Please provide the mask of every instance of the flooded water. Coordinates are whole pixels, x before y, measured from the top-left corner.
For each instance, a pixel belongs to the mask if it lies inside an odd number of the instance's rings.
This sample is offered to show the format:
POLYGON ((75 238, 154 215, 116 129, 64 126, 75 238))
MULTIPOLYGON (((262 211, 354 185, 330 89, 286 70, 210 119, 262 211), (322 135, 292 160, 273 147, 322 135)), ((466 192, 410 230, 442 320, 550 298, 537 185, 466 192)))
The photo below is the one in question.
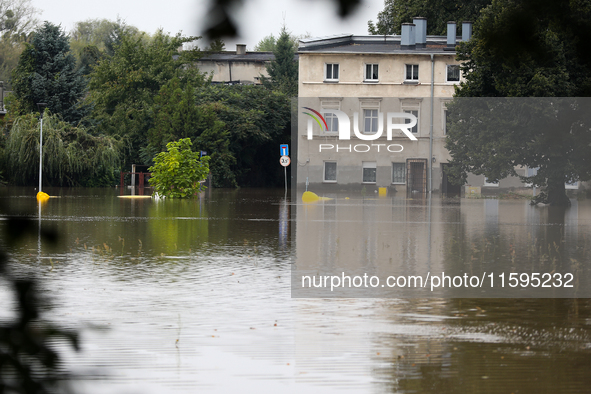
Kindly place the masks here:
MULTIPOLYGON (((387 246, 416 269, 425 259, 425 249, 434 267, 445 268, 457 261, 484 264, 493 260, 519 264, 545 263, 564 269, 589 265, 591 201, 579 201, 559 215, 547 208, 529 207, 526 201, 433 199, 429 209, 424 200, 408 200, 402 196, 376 202, 359 203, 357 198, 313 206, 285 200, 283 190, 210 190, 194 201, 164 201, 119 199, 117 189, 48 189, 53 198, 42 208, 42 226, 56 228, 60 235, 58 246, 48 246, 34 236, 11 250, 13 272, 34 273, 42 280, 43 294, 52 299, 54 308, 46 312, 44 318, 81 332, 82 351, 75 352, 62 343, 56 344, 65 357, 65 367, 77 375, 72 387, 79 393, 192 393, 196 392, 253 393, 273 392, 456 393, 587 393, 591 387, 591 299, 585 298, 296 298, 292 298, 292 265, 311 253, 321 263, 338 256, 339 245, 357 250, 341 223, 363 223, 364 215, 383 217, 387 227, 367 231, 370 242, 363 255, 369 269, 380 270, 383 255, 370 251, 384 247, 383 238, 402 239, 387 246), (310 238, 319 233, 326 246, 318 249, 310 238)), ((3 188, 0 199, 16 213, 37 215, 37 207, 32 190, 3 188)), ((6 288, 0 294, 0 318, 9 318, 12 302, 6 288)))

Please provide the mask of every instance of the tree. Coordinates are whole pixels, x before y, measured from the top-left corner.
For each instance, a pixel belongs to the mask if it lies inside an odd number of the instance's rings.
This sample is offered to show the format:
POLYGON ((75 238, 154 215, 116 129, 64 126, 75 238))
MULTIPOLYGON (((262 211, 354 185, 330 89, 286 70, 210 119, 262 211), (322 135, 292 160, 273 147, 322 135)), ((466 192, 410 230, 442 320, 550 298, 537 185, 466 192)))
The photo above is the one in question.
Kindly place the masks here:
POLYGON ((193 41, 194 37, 169 36, 159 30, 149 41, 141 37, 127 34, 122 37, 121 45, 117 45, 114 56, 101 60, 94 68, 90 75, 88 103, 94 107, 90 121, 96 123, 98 130, 108 135, 119 136, 127 142, 124 154, 124 166, 149 161, 151 157, 142 159, 140 152, 148 145, 148 131, 154 127, 154 100, 163 86, 176 77, 185 84, 189 80, 194 87, 202 86, 204 78, 187 60, 185 54, 178 51, 184 42, 193 41))
POLYGON ((274 52, 274 59, 266 67, 269 78, 261 76, 262 83, 265 87, 283 92, 290 97, 297 97, 298 83, 298 64, 295 59, 296 48, 292 42, 289 34, 284 26, 277 41, 274 52))
POLYGON ((5 90, 12 90, 10 79, 12 72, 16 67, 20 56, 25 46, 24 44, 30 37, 31 31, 38 26, 36 15, 40 12, 31 5, 31 0, 0 0, 0 81, 3 81, 5 85, 5 90))
MULTIPOLYGON (((283 175, 281 167, 276 165, 276 157, 268 153, 275 151, 278 144, 287 143, 290 139, 290 100, 288 96, 280 91, 264 89, 253 85, 239 85, 233 86, 214 85, 200 89, 197 93, 197 101, 200 107, 208 117, 213 113, 224 126, 223 130, 227 130, 229 143, 228 150, 236 162, 230 167, 240 186, 267 186, 277 184, 281 184, 283 175)), ((211 125, 203 130, 208 130, 207 134, 201 136, 200 139, 207 137, 210 142, 214 127, 213 118, 209 119, 211 125)), ((231 162, 231 157, 227 156, 226 164, 231 162)), ((217 138, 218 144, 223 142, 222 138, 217 138)), ((211 152, 215 152, 209 148, 204 150, 211 152)), ((212 174, 214 168, 212 155, 212 174)))
MULTIPOLYGON (((548 102, 535 101, 512 108, 503 103, 503 111, 513 111, 515 122, 522 122, 493 130, 489 127, 467 127, 475 110, 474 104, 466 105, 470 101, 463 97, 582 97, 591 95, 591 54, 586 50, 591 34, 591 9, 582 3, 546 0, 496 0, 485 10, 475 27, 473 40, 460 44, 457 58, 463 62, 462 69, 466 79, 456 91, 456 102, 452 107, 452 124, 449 128, 447 146, 453 158, 450 169, 454 178, 460 182, 466 179, 466 172, 483 174, 493 181, 508 175, 516 175, 515 166, 520 165, 539 169, 536 177, 522 179, 547 188, 546 192, 537 201, 557 205, 566 205, 570 203, 565 191, 565 182, 591 179, 591 165, 589 158, 591 140, 590 123, 584 111, 576 110, 585 107, 582 103, 555 99, 548 102), (529 107, 524 121, 520 111, 524 105, 529 107), (554 126, 542 128, 545 124, 554 126)), ((490 103, 488 109, 479 113, 490 120, 490 103)))
POLYGON ((192 198, 204 188, 200 182, 207 178, 209 171, 208 165, 209 157, 205 156, 200 158, 200 153, 191 151, 191 140, 188 138, 173 142, 167 143, 167 152, 161 152, 154 159, 154 165, 148 169, 152 175, 149 181, 158 195, 171 198, 192 198))
POLYGON ((212 182, 214 187, 237 187, 236 177, 231 168, 237 161, 229 150, 230 140, 230 133, 225 123, 219 119, 215 109, 217 105, 210 103, 197 105, 194 88, 191 83, 182 84, 179 78, 174 78, 162 87, 155 99, 154 107, 154 127, 148 131, 148 144, 141 155, 152 158, 155 154, 164 150, 168 143, 184 138, 190 138, 197 151, 206 151, 210 157, 209 167, 212 173, 212 182))
MULTIPOLYGON (((263 52, 274 52, 276 48, 277 40, 273 34, 269 34, 271 35, 266 36, 258 42, 255 46, 254 51, 263 52)), ((311 36, 310 33, 307 33, 303 35, 289 35, 289 36, 294 48, 298 48, 299 44, 299 40, 303 38, 308 38, 311 36)))
POLYGON ((460 0, 451 2, 448 0, 385 0, 384 5, 384 10, 379 12, 375 25, 372 20, 368 22, 368 30, 370 34, 377 35, 387 35, 400 34, 402 23, 411 23, 414 17, 423 17, 427 18, 427 34, 436 35, 446 35, 447 29, 447 21, 454 21, 458 22, 467 21, 476 21, 480 15, 480 11, 489 5, 492 0, 460 0))
POLYGON ((37 27, 38 23, 36 17, 40 11, 33 7, 30 0, 0 0, 0 34, 5 37, 7 35, 25 37, 37 27))
POLYGON ((19 59, 18 64, 12 75, 12 83, 14 91, 14 98, 9 109, 16 114, 24 114, 38 111, 37 103, 46 103, 50 112, 61 115, 66 122, 76 123, 84 116, 86 111, 79 101, 85 93, 87 83, 80 73, 76 71, 76 62, 74 57, 70 52, 69 39, 59 27, 45 21, 43 26, 35 31, 31 44, 27 44, 19 59))
MULTIPOLYGON (((45 185, 64 186, 100 186, 113 185, 120 160, 120 143, 111 137, 91 135, 83 126, 75 126, 63 121, 57 115, 46 113, 43 124, 43 180, 45 185)), ((38 182, 39 150, 39 132, 40 128, 38 114, 31 113, 16 118, 7 139, 4 160, 8 178, 12 184, 23 185, 34 185, 38 182)))
POLYGON ((148 40, 149 36, 144 33, 139 31, 136 27, 127 25, 124 20, 119 18, 115 21, 111 21, 106 19, 90 19, 83 21, 77 22, 74 28, 70 33, 72 51, 78 61, 78 69, 81 69, 84 74, 90 73, 91 67, 97 64, 100 59, 106 56, 113 56, 115 51, 115 47, 121 44, 122 37, 126 35, 138 37, 148 40))

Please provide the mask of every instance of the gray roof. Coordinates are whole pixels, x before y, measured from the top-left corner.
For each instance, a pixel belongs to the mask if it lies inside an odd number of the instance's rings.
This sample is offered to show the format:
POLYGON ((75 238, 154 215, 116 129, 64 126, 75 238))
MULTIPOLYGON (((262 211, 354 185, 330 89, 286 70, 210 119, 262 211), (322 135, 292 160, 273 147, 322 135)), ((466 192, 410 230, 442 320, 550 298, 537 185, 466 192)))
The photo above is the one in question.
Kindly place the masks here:
MULTIPOLYGON (((246 54, 238 55, 233 51, 225 51, 211 54, 198 59, 198 61, 208 61, 231 62, 266 62, 274 60, 274 54, 271 52, 246 52, 246 54)), ((297 53, 294 59, 297 60, 297 53)))
MULTIPOLYGON (((298 51, 300 54, 307 53, 340 53, 377 54, 385 53, 418 54, 430 53, 455 55, 455 48, 447 48, 447 36, 427 36, 427 42, 425 47, 407 48, 401 48, 401 35, 387 36, 380 36, 376 35, 368 36, 339 35, 335 36, 317 38, 301 39, 298 51)), ((461 37, 457 37, 456 42, 461 41, 461 37)))

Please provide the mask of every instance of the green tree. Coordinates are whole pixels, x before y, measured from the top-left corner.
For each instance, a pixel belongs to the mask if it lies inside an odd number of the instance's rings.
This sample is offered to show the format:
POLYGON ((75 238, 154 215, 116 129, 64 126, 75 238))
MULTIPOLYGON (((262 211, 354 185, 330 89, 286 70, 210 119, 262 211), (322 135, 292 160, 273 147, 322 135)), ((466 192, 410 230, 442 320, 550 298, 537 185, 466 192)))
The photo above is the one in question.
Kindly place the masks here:
POLYGON ((76 71, 76 62, 74 57, 70 52, 69 39, 59 27, 45 21, 43 26, 35 31, 31 44, 27 44, 25 49, 20 56, 18 64, 12 75, 12 84, 14 91, 14 98, 9 109, 15 114, 24 114, 37 111, 37 103, 46 103, 49 110, 53 113, 61 115, 66 122, 76 123, 84 116, 86 111, 79 101, 85 93, 86 82, 82 75, 76 71))
POLYGON ((208 165, 209 157, 205 156, 200 158, 200 153, 191 151, 191 140, 188 138, 173 142, 167 143, 167 152, 161 152, 154 159, 154 165, 148 169, 152 175, 149 181, 158 195, 171 198, 192 198, 205 187, 200 182, 207 178, 209 171, 208 165))
POLYGON ((193 41, 194 37, 169 36, 159 31, 149 40, 132 35, 124 35, 113 56, 100 61, 90 75, 88 103, 95 107, 90 120, 97 124, 98 130, 112 136, 118 136, 125 140, 124 166, 152 160, 140 154, 148 145, 148 131, 154 127, 154 101, 163 86, 177 76, 183 83, 190 81, 195 88, 202 85, 204 80, 203 75, 187 61, 185 52, 179 54, 179 48, 185 42, 193 41))
POLYGON ((231 168, 237 161, 229 150, 230 139, 230 133, 225 123, 218 119, 215 108, 218 106, 207 103, 200 105, 196 103, 195 91, 191 83, 186 83, 184 87, 179 78, 174 78, 162 87, 155 99, 154 110, 154 127, 148 131, 148 144, 141 155, 152 157, 166 148, 167 143, 184 138, 191 138, 196 150, 208 152, 210 159, 209 166, 212 173, 213 185, 217 187, 237 187, 236 177, 231 168))
MULTIPOLYGON (((290 142, 290 101, 288 96, 280 91, 263 89, 257 86, 233 86, 213 85, 200 89, 197 95, 197 103, 203 108, 214 113, 219 121, 223 122, 229 135, 229 151, 236 161, 231 168, 236 177, 238 184, 242 186, 268 186, 278 184, 282 181, 283 173, 277 162, 277 157, 269 152, 275 152, 278 144, 290 142)), ((210 148, 204 150, 214 152, 210 148)))
MULTIPOLYGON (((115 181, 115 173, 118 168, 120 160, 120 142, 108 137, 91 135, 83 126, 76 127, 61 120, 59 116, 45 113, 43 125, 43 178, 44 184, 52 186, 100 186, 113 185, 115 181)), ((23 185, 34 185, 38 183, 39 149, 39 120, 37 114, 30 113, 16 118, 7 139, 4 161, 8 179, 12 184, 23 185)))
MULTIPOLYGON (((266 36, 257 43, 254 48, 254 51, 263 52, 274 52, 276 48, 277 40, 273 34, 269 34, 271 35, 266 36)), ((290 40, 295 48, 298 48, 299 44, 299 40, 304 38, 308 38, 311 36, 309 32, 304 35, 290 35, 290 40)))
POLYGON ((36 28, 38 24, 37 16, 40 12, 31 4, 31 0, 0 0, 0 35, 5 36, 8 34, 12 36, 19 36, 23 39, 36 28))
POLYGON ((489 5, 492 0, 459 0, 455 1, 445 0, 384 0, 384 10, 378 13, 376 24, 372 21, 368 21, 368 30, 370 34, 377 35, 389 35, 400 34, 402 23, 411 23, 414 17, 423 17, 427 18, 427 34, 436 35, 446 35, 448 21, 455 21, 459 23, 463 21, 476 21, 480 15, 480 11, 489 5))
POLYGON ((269 78, 261 75, 261 79, 265 87, 283 92, 289 97, 297 97, 298 85, 298 64, 295 59, 296 47, 293 43, 284 25, 282 29, 274 50, 274 59, 266 67, 269 78))
POLYGON ((106 19, 90 19, 76 23, 74 28, 70 33, 70 41, 72 51, 78 62, 77 69, 82 69, 84 74, 90 73, 92 66, 96 65, 101 58, 114 55, 115 47, 121 44, 122 37, 125 35, 133 36, 149 40, 149 35, 139 31, 136 27, 127 25, 124 20, 119 18, 115 21, 111 21, 106 19))
MULTIPOLYGON (((480 21, 476 24, 472 41, 460 44, 457 58, 465 63, 461 66, 466 79, 456 91, 456 97, 582 97, 591 95, 591 55, 587 49, 591 30, 591 8, 586 3, 548 0, 496 0, 482 14, 480 21)), ((538 106, 554 115, 542 117, 544 110, 530 111, 529 123, 520 126, 518 133, 513 126, 500 128, 493 132, 487 127, 467 128, 465 115, 473 108, 460 103, 448 134, 447 146, 453 158, 450 164, 453 176, 460 182, 466 179, 466 172, 482 174, 493 180, 509 175, 516 175, 514 166, 521 165, 539 169, 536 178, 526 179, 546 188, 546 192, 537 201, 566 206, 570 203, 565 191, 565 182, 591 179, 589 148, 591 143, 584 113, 573 111, 571 103, 554 100, 551 108, 544 104, 538 106), (556 126, 542 129, 535 126, 540 118, 556 126), (587 131, 580 130, 586 124, 587 131)))

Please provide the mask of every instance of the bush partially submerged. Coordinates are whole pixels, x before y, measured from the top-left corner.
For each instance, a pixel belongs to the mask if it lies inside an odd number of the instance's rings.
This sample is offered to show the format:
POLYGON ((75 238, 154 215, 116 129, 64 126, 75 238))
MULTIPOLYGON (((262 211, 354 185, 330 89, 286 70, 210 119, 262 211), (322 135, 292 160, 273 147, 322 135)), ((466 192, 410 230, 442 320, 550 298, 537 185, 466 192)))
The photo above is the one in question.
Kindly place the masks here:
POLYGON ((175 142, 171 142, 167 144, 167 152, 161 152, 154 159, 154 165, 148 169, 152 175, 149 182, 154 188, 155 193, 163 197, 176 198, 192 198, 205 187, 200 183, 207 178, 209 171, 209 156, 199 157, 200 153, 191 151, 191 141, 188 137, 175 142))

